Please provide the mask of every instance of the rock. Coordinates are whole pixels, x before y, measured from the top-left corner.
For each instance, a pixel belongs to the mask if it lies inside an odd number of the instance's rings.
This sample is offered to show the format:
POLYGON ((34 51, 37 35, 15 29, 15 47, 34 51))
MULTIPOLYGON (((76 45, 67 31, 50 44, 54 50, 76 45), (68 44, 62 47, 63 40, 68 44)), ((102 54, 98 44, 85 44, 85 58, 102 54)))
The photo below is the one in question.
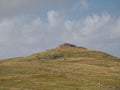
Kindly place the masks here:
POLYGON ((62 43, 64 44, 59 44, 57 48, 61 48, 70 47, 78 47, 72 44, 66 43, 62 43))

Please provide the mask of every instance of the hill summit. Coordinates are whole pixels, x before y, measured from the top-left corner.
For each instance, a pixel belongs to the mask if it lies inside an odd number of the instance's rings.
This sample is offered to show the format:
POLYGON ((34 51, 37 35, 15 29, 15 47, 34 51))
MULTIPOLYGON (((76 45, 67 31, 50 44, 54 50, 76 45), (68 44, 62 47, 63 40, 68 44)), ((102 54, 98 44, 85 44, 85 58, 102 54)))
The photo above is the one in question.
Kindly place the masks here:
POLYGON ((99 51, 91 50, 84 47, 80 47, 73 44, 67 43, 62 43, 64 44, 59 44, 56 48, 50 49, 43 52, 33 54, 25 58, 29 59, 27 58, 34 60, 48 60, 59 59, 63 59, 78 58, 87 58, 102 59, 111 59, 109 60, 114 59, 115 59, 117 58, 113 56, 103 52, 99 51))
POLYGON ((0 90, 120 90, 120 59, 104 52, 93 50, 67 43, 64 43, 59 45, 58 44, 57 48, 50 49, 45 51, 36 53, 29 56, 23 57, 12 58, 10 59, 0 61, 0 90))
POLYGON ((64 43, 60 44, 56 47, 58 48, 71 47, 76 47, 78 46, 68 43, 64 43))

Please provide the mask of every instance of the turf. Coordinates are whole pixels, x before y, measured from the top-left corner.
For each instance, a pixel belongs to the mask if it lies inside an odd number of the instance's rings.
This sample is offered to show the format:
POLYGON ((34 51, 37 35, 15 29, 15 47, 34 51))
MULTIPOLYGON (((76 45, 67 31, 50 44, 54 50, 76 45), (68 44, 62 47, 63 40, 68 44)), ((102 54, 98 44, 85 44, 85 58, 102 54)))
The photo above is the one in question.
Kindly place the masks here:
POLYGON ((110 55, 103 52, 91 50, 85 48, 77 47, 67 47, 63 48, 58 48, 52 49, 39 53, 24 57, 13 58, 0 61, 0 90, 120 90, 120 59, 116 57, 110 55))

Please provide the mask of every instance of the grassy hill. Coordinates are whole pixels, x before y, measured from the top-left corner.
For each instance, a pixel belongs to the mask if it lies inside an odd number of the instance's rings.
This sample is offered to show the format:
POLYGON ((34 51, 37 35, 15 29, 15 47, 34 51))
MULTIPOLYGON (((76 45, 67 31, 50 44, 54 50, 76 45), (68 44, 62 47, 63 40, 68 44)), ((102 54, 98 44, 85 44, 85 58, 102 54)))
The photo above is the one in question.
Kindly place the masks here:
POLYGON ((24 57, 20 57, 8 59, 0 61, 0 90, 120 90, 120 59, 116 57, 110 55, 103 52, 91 50, 81 47, 80 47, 65 45, 52 49, 39 53, 24 57))

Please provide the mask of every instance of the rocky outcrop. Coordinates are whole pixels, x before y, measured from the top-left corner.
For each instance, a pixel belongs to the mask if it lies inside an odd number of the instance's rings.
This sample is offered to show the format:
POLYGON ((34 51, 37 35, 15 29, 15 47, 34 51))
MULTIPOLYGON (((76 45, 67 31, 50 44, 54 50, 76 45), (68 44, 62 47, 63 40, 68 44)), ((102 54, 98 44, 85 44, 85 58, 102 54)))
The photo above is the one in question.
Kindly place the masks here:
POLYGON ((60 44, 56 47, 59 48, 71 47, 78 47, 75 45, 67 43, 62 43, 64 44, 60 44))

